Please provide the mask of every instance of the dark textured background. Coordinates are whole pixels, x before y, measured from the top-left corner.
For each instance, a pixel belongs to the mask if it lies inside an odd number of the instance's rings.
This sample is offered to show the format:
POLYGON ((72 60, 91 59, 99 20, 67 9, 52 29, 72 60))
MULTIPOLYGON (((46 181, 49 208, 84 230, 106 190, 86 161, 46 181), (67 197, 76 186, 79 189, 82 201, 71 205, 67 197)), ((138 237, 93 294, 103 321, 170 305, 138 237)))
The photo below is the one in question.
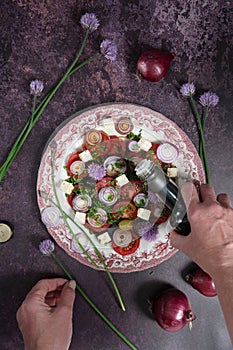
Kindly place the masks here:
MULTIPOLYGON (((44 145, 55 128, 74 112, 99 103, 116 101, 138 103, 156 110, 177 123, 188 135, 194 144, 198 145, 197 129, 187 101, 181 98, 178 89, 183 82, 193 81, 201 92, 210 89, 220 95, 220 103, 209 115, 205 134, 212 182, 218 192, 228 192, 233 199, 232 126, 232 90, 233 86, 232 65, 232 12, 233 8, 232 1, 200 0, 143 0, 139 1, 109 0, 104 1, 94 0, 52 0, 0 0, 0 11, 0 161, 2 163, 30 113, 33 98, 29 95, 29 84, 32 79, 44 80, 46 92, 55 84, 75 55, 83 39, 83 32, 79 24, 80 16, 86 12, 95 12, 101 22, 99 29, 89 37, 83 58, 97 52, 103 38, 113 39, 117 43, 119 52, 116 62, 110 63, 103 59, 89 65, 65 82, 39 120, 0 186, 1 213, 0 219, 8 220, 15 226, 15 234, 9 242, 0 245, 0 350, 20 350, 24 348, 21 336, 16 324, 15 313, 26 294, 39 278, 61 276, 61 271, 51 259, 42 257, 37 247, 41 239, 48 238, 48 233, 40 220, 35 188, 38 168, 44 145), (169 73, 165 79, 159 83, 139 82, 135 79, 135 67, 137 59, 142 51, 151 47, 172 51, 176 55, 169 73)), ((106 275, 84 266, 72 259, 58 247, 57 254, 100 308, 129 339, 141 350, 159 349, 164 350, 205 350, 232 349, 217 298, 205 298, 181 280, 181 272, 191 261, 180 252, 156 268, 132 274, 116 274, 115 277, 125 301, 127 312, 123 313, 117 306, 106 275), (189 297, 197 317, 191 333, 187 327, 177 333, 171 334, 164 331, 151 319, 147 311, 147 300, 162 283, 169 283, 183 290, 189 297), (153 270, 155 275, 148 274, 153 270)), ((128 349, 77 294, 74 312, 74 332, 71 350, 109 350, 128 349)))

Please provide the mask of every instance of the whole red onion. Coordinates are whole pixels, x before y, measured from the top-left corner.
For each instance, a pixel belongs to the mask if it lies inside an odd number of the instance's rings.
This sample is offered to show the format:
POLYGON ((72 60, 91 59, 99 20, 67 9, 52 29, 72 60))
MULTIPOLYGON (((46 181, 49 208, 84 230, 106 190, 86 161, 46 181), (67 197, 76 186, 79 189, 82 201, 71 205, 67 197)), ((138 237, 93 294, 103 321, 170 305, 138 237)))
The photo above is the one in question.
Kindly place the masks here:
POLYGON ((150 49, 143 52, 139 58, 137 64, 137 72, 138 76, 143 78, 146 80, 153 82, 157 82, 164 78, 168 72, 171 62, 174 58, 174 54, 173 53, 169 53, 163 52, 159 50, 154 49, 150 49))
POLYGON ((163 292, 153 300, 152 305, 152 312, 157 323, 165 330, 169 332, 175 332, 182 329, 188 322, 191 330, 192 322, 196 317, 193 314, 190 305, 189 301, 185 294, 181 291, 175 288, 169 288, 163 292))
POLYGON ((187 274, 186 273, 185 279, 191 286, 202 294, 206 296, 211 297, 216 296, 217 294, 214 283, 211 277, 204 271, 199 267, 196 267, 194 270, 187 274))

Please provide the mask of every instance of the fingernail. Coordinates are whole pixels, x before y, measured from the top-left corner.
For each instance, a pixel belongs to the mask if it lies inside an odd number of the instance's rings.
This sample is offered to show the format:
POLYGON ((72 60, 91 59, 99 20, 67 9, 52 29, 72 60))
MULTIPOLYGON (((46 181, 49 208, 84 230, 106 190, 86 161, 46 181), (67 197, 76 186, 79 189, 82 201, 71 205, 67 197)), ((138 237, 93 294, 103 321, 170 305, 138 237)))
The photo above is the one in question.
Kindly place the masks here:
POLYGON ((75 290, 76 288, 76 281, 74 280, 70 280, 72 281, 69 281, 68 285, 71 289, 75 290))

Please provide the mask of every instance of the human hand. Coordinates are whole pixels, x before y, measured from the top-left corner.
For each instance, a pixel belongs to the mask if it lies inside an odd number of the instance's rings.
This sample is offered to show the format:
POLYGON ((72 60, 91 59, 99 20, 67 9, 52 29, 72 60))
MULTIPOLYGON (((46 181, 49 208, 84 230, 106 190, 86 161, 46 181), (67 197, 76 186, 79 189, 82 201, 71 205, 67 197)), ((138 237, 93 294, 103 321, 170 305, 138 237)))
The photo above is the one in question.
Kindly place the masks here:
POLYGON ((75 289, 76 285, 75 281, 68 281, 62 278, 56 278, 54 279, 48 279, 40 280, 31 290, 28 294, 18 310, 16 315, 19 327, 23 335, 26 350, 67 350, 70 344, 72 335, 72 322, 73 306, 75 298, 75 289))
POLYGON ((211 185, 204 184, 200 186, 200 191, 202 199, 202 202, 200 202, 195 186, 191 183, 187 183, 182 186, 181 191, 187 210, 187 214, 191 227, 191 233, 187 236, 182 236, 173 231, 171 235, 171 245, 181 250, 187 255, 203 269, 213 277, 220 272, 226 269, 232 269, 233 265, 233 211, 231 207, 231 202, 230 197, 226 194, 220 194, 216 197, 214 189, 211 185))

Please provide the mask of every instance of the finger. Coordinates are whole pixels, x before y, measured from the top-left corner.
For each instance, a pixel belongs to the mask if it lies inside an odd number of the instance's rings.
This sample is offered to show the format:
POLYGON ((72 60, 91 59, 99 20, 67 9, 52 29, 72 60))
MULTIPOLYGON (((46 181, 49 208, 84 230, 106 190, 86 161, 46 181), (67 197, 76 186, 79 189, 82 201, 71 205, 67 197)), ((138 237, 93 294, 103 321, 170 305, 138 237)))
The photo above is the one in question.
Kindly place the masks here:
POLYGON ((60 278, 55 278, 53 279, 44 279, 39 281, 31 290, 28 294, 27 297, 27 299, 31 298, 35 298, 36 296, 40 299, 44 299, 47 294, 48 293, 54 291, 64 285, 67 281, 66 279, 60 278))
POLYGON ((217 200, 222 206, 227 208, 231 208, 232 204, 231 199, 229 195, 224 193, 220 193, 222 194, 218 194, 217 199, 217 200))
POLYGON ((193 209, 194 211, 197 204, 198 205, 200 202, 198 194, 196 188, 192 182, 186 182, 181 188, 181 193, 186 206, 188 212, 193 209))
POLYGON ((57 304, 58 309, 59 309, 65 306, 69 308, 72 311, 75 298, 75 296, 76 282, 72 280, 72 281, 67 282, 64 286, 61 292, 60 299, 58 305, 57 304))
POLYGON ((184 245, 186 242, 188 238, 188 236, 184 236, 179 234, 174 231, 172 231, 170 237, 170 242, 173 247, 179 249, 179 250, 183 250, 184 245))
POLYGON ((214 188, 211 185, 207 184, 203 184, 200 186, 200 190, 202 199, 203 202, 208 201, 214 201, 215 203, 216 199, 216 196, 214 188))

